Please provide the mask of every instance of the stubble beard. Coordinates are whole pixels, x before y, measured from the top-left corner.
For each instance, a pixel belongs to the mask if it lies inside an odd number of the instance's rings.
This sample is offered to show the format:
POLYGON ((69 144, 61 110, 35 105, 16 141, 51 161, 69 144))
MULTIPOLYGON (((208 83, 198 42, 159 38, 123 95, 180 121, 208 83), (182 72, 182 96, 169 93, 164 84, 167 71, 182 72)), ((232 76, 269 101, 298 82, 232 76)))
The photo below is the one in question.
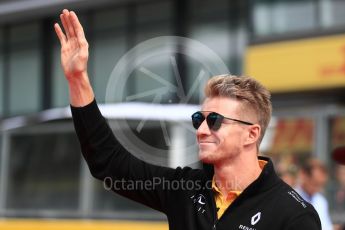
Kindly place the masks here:
POLYGON ((238 155, 239 155, 240 150, 241 149, 237 148, 232 151, 227 153, 226 153, 214 151, 205 151, 199 150, 199 158, 201 162, 209 164, 213 164, 215 165, 220 163, 221 164, 226 162, 234 158, 238 155))

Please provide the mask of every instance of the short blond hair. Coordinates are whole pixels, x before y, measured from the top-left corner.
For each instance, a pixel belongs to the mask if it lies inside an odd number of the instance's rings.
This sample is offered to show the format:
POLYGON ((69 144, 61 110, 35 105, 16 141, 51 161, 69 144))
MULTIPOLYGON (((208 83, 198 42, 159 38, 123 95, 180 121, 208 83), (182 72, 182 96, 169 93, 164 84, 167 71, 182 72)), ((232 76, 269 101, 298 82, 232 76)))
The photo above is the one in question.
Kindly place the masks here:
POLYGON ((250 111, 256 114, 257 121, 261 128, 261 132, 258 141, 257 146, 259 146, 262 140, 271 117, 272 109, 271 100, 270 102, 271 95, 269 91, 260 83, 251 77, 230 75, 226 74, 227 75, 221 75, 215 76, 209 79, 205 87, 205 95, 207 98, 218 97, 226 97, 230 98, 235 99, 241 102, 243 106, 242 112, 246 112, 250 111))

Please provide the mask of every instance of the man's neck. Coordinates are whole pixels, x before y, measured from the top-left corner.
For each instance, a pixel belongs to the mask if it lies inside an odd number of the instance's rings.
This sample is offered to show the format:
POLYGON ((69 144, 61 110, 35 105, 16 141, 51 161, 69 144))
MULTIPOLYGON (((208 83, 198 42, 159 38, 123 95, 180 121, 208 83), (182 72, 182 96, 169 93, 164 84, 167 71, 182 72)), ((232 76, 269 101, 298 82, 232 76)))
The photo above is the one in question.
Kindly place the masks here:
POLYGON ((227 194, 231 191, 242 191, 258 178, 262 170, 261 169, 256 155, 249 153, 247 156, 247 153, 242 153, 242 154, 226 161, 224 161, 214 165, 214 171, 215 181, 218 188, 219 188, 223 195, 227 194))

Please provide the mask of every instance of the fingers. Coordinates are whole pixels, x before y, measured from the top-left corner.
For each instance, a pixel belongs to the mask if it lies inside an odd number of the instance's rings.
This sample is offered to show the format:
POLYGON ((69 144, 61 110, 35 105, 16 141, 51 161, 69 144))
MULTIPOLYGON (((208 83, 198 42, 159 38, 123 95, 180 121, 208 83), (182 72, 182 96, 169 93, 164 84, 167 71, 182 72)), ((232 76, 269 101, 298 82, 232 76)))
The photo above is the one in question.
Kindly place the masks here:
POLYGON ((54 27, 57 35, 60 41, 61 45, 63 45, 67 43, 71 38, 76 38, 76 40, 79 44, 80 47, 84 47, 87 51, 88 45, 87 40, 86 40, 83 28, 75 12, 64 9, 60 17, 65 33, 65 35, 63 32, 59 24, 55 23, 54 27))
POLYGON ((67 36, 67 38, 75 37, 76 35, 71 21, 70 12, 68 10, 64 9, 62 15, 62 22, 64 26, 65 31, 67 36))
POLYGON ((70 34, 69 33, 67 24, 65 18, 64 14, 60 14, 60 19, 62 24, 68 40, 70 38, 70 34))
POLYGON ((55 31, 59 39, 61 46, 63 46, 66 42, 66 37, 62 31, 62 30, 58 23, 55 23, 54 26, 55 31))
POLYGON ((86 40, 83 28, 75 12, 71 11, 70 14, 71 23, 73 27, 77 37, 79 44, 82 45, 86 42, 86 40))

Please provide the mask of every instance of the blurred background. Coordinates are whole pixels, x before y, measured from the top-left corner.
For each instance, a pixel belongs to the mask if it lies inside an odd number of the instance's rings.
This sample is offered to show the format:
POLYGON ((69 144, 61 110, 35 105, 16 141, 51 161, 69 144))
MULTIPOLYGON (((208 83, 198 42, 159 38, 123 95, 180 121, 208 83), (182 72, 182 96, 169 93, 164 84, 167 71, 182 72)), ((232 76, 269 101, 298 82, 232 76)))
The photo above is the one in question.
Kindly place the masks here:
MULTIPOLYGON (((281 175, 288 173, 298 182, 298 163, 308 157, 316 157, 327 166, 329 177, 321 192, 327 199, 333 223, 342 223, 345 219, 345 170, 338 170, 338 165, 332 161, 331 153, 334 148, 345 143, 345 0, 339 0, 135 0, 1 0, 0 8, 0 229, 38 229, 38 225, 46 229, 74 229, 80 227, 87 229, 134 229, 140 225, 140 229, 166 229, 165 216, 106 191, 101 183, 92 179, 81 156, 69 112, 68 88, 60 66, 60 47, 52 25, 59 20, 59 13, 65 8, 76 11, 83 25, 90 46, 89 73, 98 103, 105 103, 105 94, 109 77, 115 65, 126 52, 147 39, 163 36, 180 36, 196 40, 212 49, 224 62, 232 74, 253 76, 272 91, 273 117, 261 148, 261 153, 273 158, 281 175)), ((190 128, 185 129, 168 120, 163 130, 160 122, 166 118, 155 118, 146 124, 145 128, 136 134, 138 138, 157 148, 166 150, 161 157, 167 166, 190 165, 185 155, 197 156, 197 148, 180 153, 172 150, 174 146, 191 146, 195 141, 188 118, 182 121, 190 128), (162 131, 170 134, 168 143, 162 131)), ((176 47, 176 60, 183 88, 187 90, 194 86, 201 65, 177 52, 180 48, 176 47)), ((158 86, 156 82, 144 80, 143 73, 136 71, 127 79, 124 98, 142 93, 158 86)), ((167 58, 145 63, 148 68, 168 82, 175 84, 174 69, 167 58)), ((106 115, 110 122, 121 119, 130 124, 127 132, 134 132, 140 120, 140 116, 129 119, 119 118, 114 110, 106 115)), ((198 105, 203 86, 198 87, 183 110, 188 111, 198 105)), ((163 105, 181 103, 176 96, 171 92, 158 102, 163 105)), ((135 103, 153 103, 154 94, 140 98, 135 97, 135 103)), ((199 167, 196 162, 191 167, 199 167)))

